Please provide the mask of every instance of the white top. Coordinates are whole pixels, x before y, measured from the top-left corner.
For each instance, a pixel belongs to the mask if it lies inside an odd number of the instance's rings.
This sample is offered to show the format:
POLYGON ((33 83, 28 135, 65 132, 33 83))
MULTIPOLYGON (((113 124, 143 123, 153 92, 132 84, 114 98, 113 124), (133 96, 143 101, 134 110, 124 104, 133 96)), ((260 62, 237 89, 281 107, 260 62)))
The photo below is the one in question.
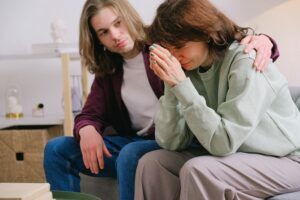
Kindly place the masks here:
POLYGON ((121 91, 121 95, 129 113, 133 128, 136 130, 138 135, 146 135, 147 131, 152 125, 154 116, 159 107, 158 100, 155 94, 150 85, 146 72, 145 65, 143 59, 142 52, 135 57, 131 59, 125 60, 123 67, 124 68, 123 81, 121 91))

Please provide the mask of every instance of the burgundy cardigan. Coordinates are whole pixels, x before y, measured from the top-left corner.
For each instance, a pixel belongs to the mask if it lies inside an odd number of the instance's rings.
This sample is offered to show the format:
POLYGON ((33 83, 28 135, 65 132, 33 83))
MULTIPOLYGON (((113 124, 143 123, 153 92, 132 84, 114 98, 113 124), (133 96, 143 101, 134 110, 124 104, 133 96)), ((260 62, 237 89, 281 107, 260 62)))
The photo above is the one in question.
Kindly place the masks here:
MULTIPOLYGON (((132 126, 127 109, 124 103, 121 98, 121 88, 123 80, 123 68, 124 67, 120 66, 118 71, 111 75, 107 75, 104 77, 96 77, 93 82, 90 93, 84 106, 81 113, 75 117, 75 124, 73 134, 78 141, 80 138, 79 134, 79 130, 86 125, 90 125, 94 126, 99 133, 102 135, 106 127, 111 126, 116 130, 119 135, 136 135, 136 131, 131 128, 132 126)), ((163 83, 153 72, 149 67, 149 53, 148 46, 144 46, 142 52, 144 60, 144 66, 140 66, 146 68, 147 77, 152 89, 157 97, 158 98, 163 95, 164 88, 163 83)), ((152 135, 154 134, 154 128, 150 128, 147 132, 152 135)), ((135 97, 138 98, 138 95, 135 97)))
MULTIPOLYGON (((79 131, 81 128, 87 125, 91 125, 95 127, 97 131, 102 135, 106 127, 111 126, 116 130, 119 135, 136 135, 136 131, 133 130, 130 118, 126 107, 124 103, 121 98, 121 88, 123 80, 123 67, 119 66, 117 72, 111 75, 108 75, 102 78, 96 77, 93 82, 90 93, 84 106, 81 113, 75 117, 75 124, 73 132, 74 136, 77 140, 80 140, 79 131)), ((149 67, 149 52, 148 47, 149 46, 145 45, 142 51, 148 80, 155 94, 159 99, 163 94, 164 87, 163 83, 153 72, 149 67)), ((279 56, 279 51, 276 43, 273 39, 269 37, 273 44, 272 53, 271 59, 272 58, 274 62, 279 56)), ((154 135, 154 126, 148 130, 149 135, 154 135)))

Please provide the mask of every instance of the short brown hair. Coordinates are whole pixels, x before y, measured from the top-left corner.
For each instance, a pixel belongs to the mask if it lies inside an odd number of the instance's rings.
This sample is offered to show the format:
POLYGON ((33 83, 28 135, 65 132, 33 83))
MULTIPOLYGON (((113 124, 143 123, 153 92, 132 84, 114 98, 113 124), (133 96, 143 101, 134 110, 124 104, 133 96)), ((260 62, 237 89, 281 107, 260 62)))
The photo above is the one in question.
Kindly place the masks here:
POLYGON ((99 11, 105 7, 110 7, 114 9, 120 16, 123 20, 128 29, 130 35, 135 42, 135 47, 141 48, 144 43, 145 38, 145 34, 144 25, 140 17, 134 8, 130 4, 127 0, 87 0, 84 4, 80 19, 80 29, 79 44, 80 54, 82 58, 83 65, 87 66, 90 72, 100 76, 105 76, 105 75, 114 73, 123 61, 121 54, 114 53, 104 49, 104 46, 100 42, 91 24, 91 20, 99 11))
POLYGON ((156 16, 152 24, 152 25, 147 28, 148 41, 153 43, 168 44, 179 48, 189 41, 203 41, 208 43, 209 50, 211 58, 217 59, 223 56, 228 46, 235 40, 239 41, 246 36, 250 28, 243 28, 238 26, 231 20, 222 13, 207 0, 167 0, 158 7, 156 16))

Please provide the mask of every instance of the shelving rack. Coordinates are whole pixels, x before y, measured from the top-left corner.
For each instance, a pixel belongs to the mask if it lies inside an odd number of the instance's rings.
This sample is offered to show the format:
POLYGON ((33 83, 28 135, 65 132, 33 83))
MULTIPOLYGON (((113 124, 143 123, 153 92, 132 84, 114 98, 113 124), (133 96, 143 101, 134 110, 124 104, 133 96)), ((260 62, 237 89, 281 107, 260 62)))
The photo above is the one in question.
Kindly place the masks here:
MULTIPOLYGON (((72 102, 71 95, 70 72, 70 64, 72 60, 80 60, 80 56, 78 52, 77 44, 38 44, 33 46, 33 53, 27 54, 18 54, 4 55, 0 55, 0 60, 11 60, 34 59, 38 59, 57 58, 61 59, 62 78, 63 90, 64 115, 63 119, 59 118, 51 117, 47 117, 47 116, 42 119, 36 118, 28 118, 13 120, 1 119, 0 128, 1 129, 16 125, 20 126, 25 125, 44 125, 59 124, 63 123, 64 127, 64 135, 72 135, 73 127, 73 123, 72 102)), ((82 89, 83 93, 82 96, 84 102, 88 94, 89 89, 88 84, 88 73, 86 67, 81 65, 82 79, 82 89)))

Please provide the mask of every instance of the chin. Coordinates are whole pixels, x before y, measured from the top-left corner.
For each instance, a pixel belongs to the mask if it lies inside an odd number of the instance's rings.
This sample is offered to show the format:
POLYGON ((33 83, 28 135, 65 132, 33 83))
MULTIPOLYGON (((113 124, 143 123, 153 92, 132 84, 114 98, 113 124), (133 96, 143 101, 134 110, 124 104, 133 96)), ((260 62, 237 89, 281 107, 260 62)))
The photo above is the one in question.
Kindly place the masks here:
POLYGON ((194 69, 194 67, 190 65, 185 65, 187 66, 183 66, 183 70, 184 69, 187 71, 194 69))
POLYGON ((132 45, 127 45, 124 47, 123 48, 121 51, 124 53, 128 53, 134 49, 134 46, 132 45))
POLYGON ((187 66, 189 67, 183 68, 187 71, 191 71, 196 69, 200 67, 196 66, 187 66))

